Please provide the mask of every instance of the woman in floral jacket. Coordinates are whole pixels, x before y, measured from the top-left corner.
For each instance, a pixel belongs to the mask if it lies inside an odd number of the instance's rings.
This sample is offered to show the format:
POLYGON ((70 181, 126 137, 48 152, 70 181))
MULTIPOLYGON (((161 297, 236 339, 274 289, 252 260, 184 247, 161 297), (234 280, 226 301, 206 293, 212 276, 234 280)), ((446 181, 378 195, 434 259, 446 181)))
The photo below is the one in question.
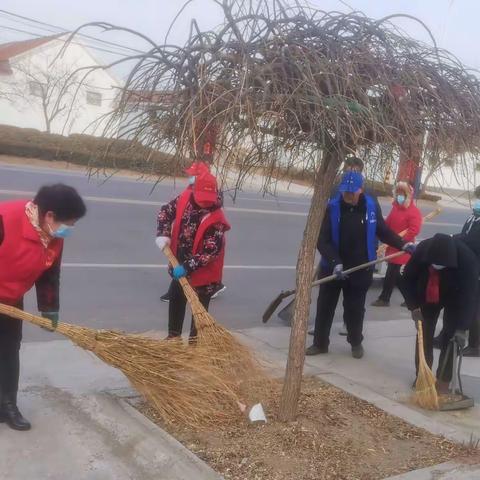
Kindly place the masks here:
MULTIPOLYGON (((222 279, 225 250, 225 240, 224 235, 230 228, 223 211, 215 177, 208 172, 204 172, 197 177, 192 187, 185 190, 181 195, 162 207, 158 215, 156 244, 161 250, 169 244, 181 265, 169 270, 173 278, 169 291, 170 296, 169 307, 168 338, 181 336, 186 308, 186 299, 178 280, 185 276, 197 292, 202 303, 207 310, 212 296, 218 289, 222 279)), ((193 319, 189 336, 196 337, 196 332, 193 319)))

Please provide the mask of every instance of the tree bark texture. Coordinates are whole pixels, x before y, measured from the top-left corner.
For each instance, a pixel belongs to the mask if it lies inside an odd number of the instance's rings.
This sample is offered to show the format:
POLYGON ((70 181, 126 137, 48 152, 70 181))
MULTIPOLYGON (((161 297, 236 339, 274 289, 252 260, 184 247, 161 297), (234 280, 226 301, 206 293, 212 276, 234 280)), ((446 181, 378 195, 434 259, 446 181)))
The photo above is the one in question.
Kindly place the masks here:
POLYGON ((291 421, 295 419, 300 395, 301 385, 305 356, 306 338, 311 299, 311 284, 314 267, 316 247, 321 225, 329 197, 332 192, 332 187, 337 171, 342 159, 338 152, 325 152, 321 167, 317 174, 310 208, 297 262, 296 293, 286 372, 281 399, 279 416, 281 421, 291 421))

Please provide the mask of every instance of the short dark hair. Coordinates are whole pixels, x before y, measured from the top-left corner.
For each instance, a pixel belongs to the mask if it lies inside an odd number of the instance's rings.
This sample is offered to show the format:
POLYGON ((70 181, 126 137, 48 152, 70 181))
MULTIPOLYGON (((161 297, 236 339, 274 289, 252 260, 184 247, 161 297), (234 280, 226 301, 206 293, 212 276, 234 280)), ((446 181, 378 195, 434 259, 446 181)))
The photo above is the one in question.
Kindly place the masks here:
POLYGON ((364 162, 359 158, 355 156, 350 156, 345 158, 344 163, 344 170, 353 169, 353 168, 357 169, 360 173, 362 173, 364 168, 364 162))
POLYGON ((474 194, 476 198, 480 198, 480 186, 477 186, 474 191, 474 194))
POLYGON ((84 201, 78 193, 73 187, 63 184, 53 184, 55 185, 44 186, 38 191, 33 201, 38 207, 40 215, 43 216, 51 210, 54 214, 56 220, 61 222, 80 219, 86 214, 86 207, 84 201))

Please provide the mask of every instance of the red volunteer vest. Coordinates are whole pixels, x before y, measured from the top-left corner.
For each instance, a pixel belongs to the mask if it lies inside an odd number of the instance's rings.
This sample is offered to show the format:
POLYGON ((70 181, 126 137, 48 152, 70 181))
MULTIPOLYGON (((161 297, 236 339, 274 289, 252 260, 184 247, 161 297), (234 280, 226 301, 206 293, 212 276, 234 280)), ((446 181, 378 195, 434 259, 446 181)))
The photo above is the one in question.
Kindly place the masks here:
MULTIPOLYGON (((220 253, 214 260, 207 265, 196 270, 188 277, 190 284, 194 287, 198 287, 220 282, 222 281, 225 252, 225 241, 224 239, 220 253)), ((200 253, 206 231, 215 224, 222 224, 229 230, 230 226, 224 215, 223 210, 220 208, 203 217, 195 235, 193 249, 193 254, 200 253)), ((177 256, 178 241, 182 218, 186 207, 190 201, 192 193, 192 189, 188 188, 178 197, 176 208, 176 217, 172 227, 171 248, 173 253, 177 256)))
POLYGON ((0 302, 15 306, 21 298, 30 290, 40 276, 49 269, 62 252, 63 240, 59 239, 52 240, 48 248, 44 247, 37 232, 31 224, 25 212, 26 200, 6 202, 0 203, 0 215, 3 221, 4 233, 3 241, 0 245, 0 302))

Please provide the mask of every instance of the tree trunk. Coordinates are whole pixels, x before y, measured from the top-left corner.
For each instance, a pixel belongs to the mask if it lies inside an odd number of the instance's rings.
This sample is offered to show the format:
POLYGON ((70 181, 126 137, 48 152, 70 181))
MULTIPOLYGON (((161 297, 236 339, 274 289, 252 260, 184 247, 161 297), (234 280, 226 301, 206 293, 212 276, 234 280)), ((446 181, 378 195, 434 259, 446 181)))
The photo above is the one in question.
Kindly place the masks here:
POLYGON ((422 195, 426 193, 427 186, 430 179, 437 170, 439 168, 435 167, 430 169, 425 177, 424 181, 420 190, 420 192, 422 195))
POLYGON ((323 161, 315 180, 313 195, 305 229, 297 262, 297 273, 296 286, 297 290, 294 307, 294 313, 290 338, 289 352, 280 406, 279 416, 281 421, 292 421, 296 417, 301 385, 305 356, 306 338, 311 299, 311 284, 314 266, 316 246, 321 225, 328 200, 331 194, 331 190, 341 159, 337 151, 325 152, 323 161))

